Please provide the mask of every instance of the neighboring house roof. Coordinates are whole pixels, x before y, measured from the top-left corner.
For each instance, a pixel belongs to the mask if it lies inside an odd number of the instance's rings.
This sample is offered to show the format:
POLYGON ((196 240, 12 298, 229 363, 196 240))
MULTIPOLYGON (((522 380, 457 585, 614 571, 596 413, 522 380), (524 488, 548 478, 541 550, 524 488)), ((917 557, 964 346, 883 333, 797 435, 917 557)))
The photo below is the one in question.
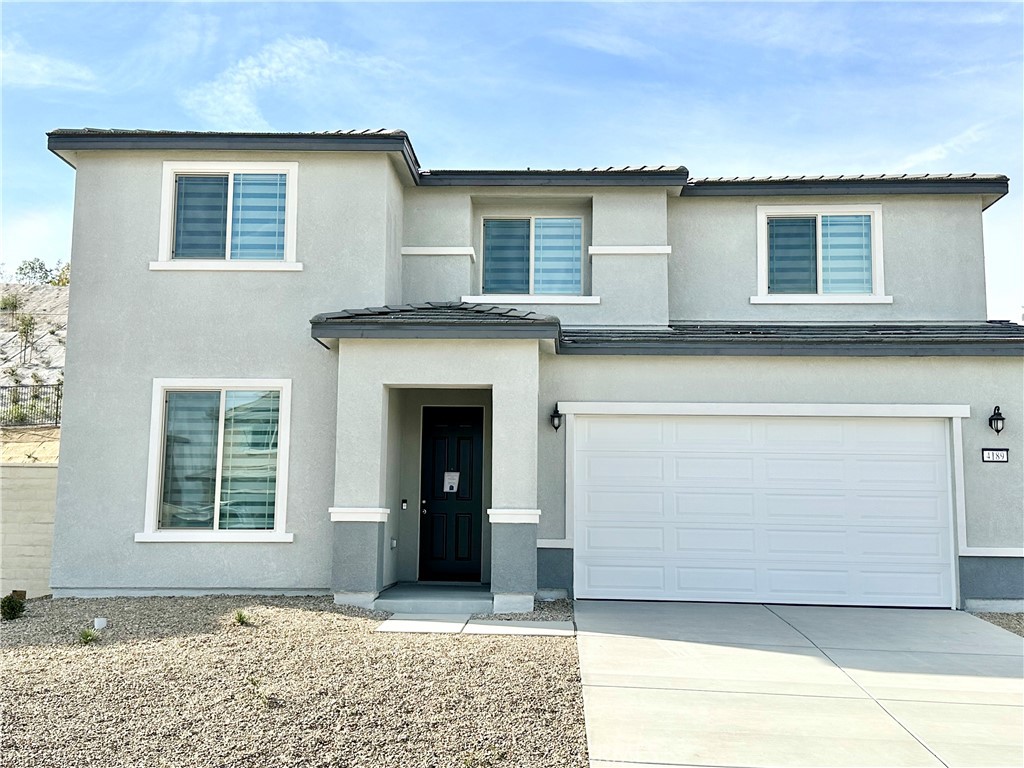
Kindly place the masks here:
POLYGON ((318 314, 311 319, 311 335, 318 340, 329 338, 437 338, 454 339, 487 338, 558 338, 559 322, 557 318, 500 306, 454 302, 433 302, 428 303, 341 310, 336 312, 318 314))
POLYGON ((776 176, 690 179, 681 192, 682 197, 703 196, 828 195, 833 194, 980 194, 984 196, 984 209, 1008 193, 1008 176, 996 174, 876 174, 816 176, 776 176))
POLYGON ((493 305, 442 302, 432 303, 345 310, 317 315, 311 319, 311 336, 318 341, 329 338, 534 338, 555 340, 559 354, 618 355, 666 355, 935 356, 963 355, 980 356, 1024 356, 1024 326, 1002 321, 955 324, 834 324, 800 325, 745 323, 695 323, 648 329, 562 328, 557 318, 493 305))

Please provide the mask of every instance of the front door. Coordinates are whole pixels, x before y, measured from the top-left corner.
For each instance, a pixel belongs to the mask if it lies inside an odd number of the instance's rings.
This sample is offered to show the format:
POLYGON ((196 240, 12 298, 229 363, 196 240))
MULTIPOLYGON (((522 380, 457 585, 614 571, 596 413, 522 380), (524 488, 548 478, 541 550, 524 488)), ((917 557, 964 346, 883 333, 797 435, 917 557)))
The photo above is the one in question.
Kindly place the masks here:
POLYGON ((419 577, 421 581, 464 581, 479 582, 481 575, 481 551, 483 452, 483 409, 478 407, 425 407, 423 411, 419 577))

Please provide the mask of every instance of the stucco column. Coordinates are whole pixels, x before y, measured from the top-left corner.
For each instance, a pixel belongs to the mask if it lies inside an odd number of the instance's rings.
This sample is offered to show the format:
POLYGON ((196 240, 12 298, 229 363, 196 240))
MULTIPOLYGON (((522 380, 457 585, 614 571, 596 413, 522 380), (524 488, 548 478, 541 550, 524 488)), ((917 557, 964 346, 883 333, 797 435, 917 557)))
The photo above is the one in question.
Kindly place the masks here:
POLYGON ((492 508, 487 510, 491 526, 491 586, 495 613, 532 610, 537 586, 537 533, 540 511, 537 506, 538 369, 540 360, 536 356, 524 357, 522 368, 513 379, 494 384, 492 395, 492 508))
POLYGON ((382 589, 385 546, 385 526, 389 513, 385 503, 388 402, 384 385, 359 374, 358 366, 351 365, 343 351, 339 356, 334 505, 328 511, 332 524, 332 568, 331 587, 337 603, 370 607, 382 589))

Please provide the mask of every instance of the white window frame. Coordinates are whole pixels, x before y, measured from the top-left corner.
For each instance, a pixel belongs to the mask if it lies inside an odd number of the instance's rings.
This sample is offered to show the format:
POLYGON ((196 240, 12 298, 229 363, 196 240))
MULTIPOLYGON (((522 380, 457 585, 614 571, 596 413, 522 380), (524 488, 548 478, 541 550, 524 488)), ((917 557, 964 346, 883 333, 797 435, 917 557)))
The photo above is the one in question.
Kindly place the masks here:
POLYGON ((298 162, 224 162, 202 161, 164 161, 162 175, 158 260, 150 263, 149 270, 168 271, 302 271, 302 264, 296 261, 296 239, 298 162), (286 175, 285 236, 284 259, 280 261, 234 260, 230 259, 231 243, 231 211, 234 176, 240 173, 277 173, 286 175), (225 175, 229 178, 226 249, 224 259, 197 260, 191 259, 173 260, 175 210, 175 181, 178 175, 225 175))
MULTIPOLYGON (((293 534, 286 532, 291 400, 291 379, 173 378, 155 378, 153 384, 146 505, 143 531, 135 534, 135 542, 293 542, 293 534), (163 466, 165 403, 167 393, 173 391, 207 391, 212 390, 277 390, 280 394, 278 421, 278 447, 274 523, 274 530, 159 529, 159 516, 163 466)), ((218 471, 222 457, 218 449, 218 471)), ((223 433, 223 414, 220 429, 223 433)))
POLYGON ((554 213, 541 215, 484 215, 481 219, 480 241, 483 254, 482 263, 486 262, 485 229, 487 221, 498 220, 530 220, 529 245, 529 292, 522 294, 491 294, 483 292, 483 266, 481 266, 481 295, 477 297, 463 297, 463 301, 474 300, 508 303, 597 303, 583 293, 585 264, 584 260, 585 246, 585 217, 577 214, 559 215, 554 213), (580 292, 575 294, 534 294, 535 274, 535 223, 537 219, 577 219, 580 223, 581 238, 580 245, 580 292), (517 302, 516 297, 526 297, 530 300, 517 302))
POLYGON ((883 261, 882 204, 853 204, 849 205, 757 205, 757 294, 750 297, 750 304, 892 304, 893 298, 885 294, 883 261), (857 294, 835 294, 823 293, 821 276, 822 258, 821 217, 835 215, 869 215, 871 219, 871 254, 872 288, 871 293, 857 294), (816 221, 816 242, 817 294, 791 294, 769 293, 768 279, 769 271, 768 219, 783 217, 802 218, 814 217, 816 221))

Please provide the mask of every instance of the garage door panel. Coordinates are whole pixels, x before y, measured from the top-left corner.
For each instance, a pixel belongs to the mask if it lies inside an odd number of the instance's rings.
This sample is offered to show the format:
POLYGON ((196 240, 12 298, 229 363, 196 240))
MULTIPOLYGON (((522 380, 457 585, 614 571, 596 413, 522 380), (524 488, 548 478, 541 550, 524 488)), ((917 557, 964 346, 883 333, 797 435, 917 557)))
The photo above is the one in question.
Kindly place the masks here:
POLYGON ((587 528, 585 535, 584 551, 598 553, 605 551, 611 551, 623 553, 629 552, 642 554, 654 552, 660 554, 665 552, 665 529, 660 527, 624 526, 595 526, 587 528))
POLYGON ((616 450, 629 446, 643 447, 647 449, 667 447, 665 442, 666 434, 670 426, 658 419, 611 418, 587 421, 582 434, 581 447, 585 449, 609 449, 616 450))
POLYGON ((666 502, 666 492, 634 488, 627 488, 619 491, 596 489, 586 491, 582 496, 582 505, 576 518, 584 520, 598 520, 621 519, 626 516, 631 520, 657 520, 665 518, 666 502))
POLYGON ((754 492, 708 492, 687 491, 674 493, 674 518, 691 522, 753 522, 756 514, 756 501, 754 492))
POLYGON ((724 600, 747 600, 756 598, 758 583, 757 567, 724 567, 719 565, 695 563, 687 566, 677 566, 673 569, 676 592, 672 595, 677 599, 698 599, 712 591, 724 600))
POLYGON ((698 480, 702 482, 712 479, 733 480, 740 484, 752 481, 754 477, 754 459, 749 457, 720 455, 716 456, 681 455, 676 454, 674 464, 674 480, 698 480))
POLYGON ((665 458, 657 455, 637 455, 601 453, 592 455, 584 455, 582 465, 582 479, 594 484, 614 484, 623 482, 650 481, 659 482, 665 480, 665 458))
POLYGON ((945 464, 932 458, 920 459, 909 459, 893 456, 883 458, 875 459, 861 459, 855 462, 856 472, 854 482, 862 486, 868 486, 872 484, 887 486, 933 488, 943 488, 945 484, 945 464))
POLYGON ((729 450, 741 450, 755 446, 755 426, 749 422, 734 420, 723 421, 722 419, 710 417, 693 417, 688 419, 675 421, 672 433, 673 447, 686 450, 702 450, 708 448, 721 451, 725 447, 729 450))
POLYGON ((704 556, 713 555, 726 559, 730 557, 748 559, 757 555, 757 532, 749 528, 705 528, 677 527, 674 532, 675 552, 690 555, 696 553, 704 556))
POLYGON ((791 456, 789 457, 773 457, 764 459, 764 476, 767 484, 778 484, 783 483, 800 486, 826 485, 831 486, 845 484, 847 476, 847 460, 843 457, 819 458, 809 458, 805 456, 791 456))
POLYGON ((614 416, 578 417, 585 440, 603 448, 578 449, 575 454, 576 590, 579 597, 827 603, 842 605, 951 605, 953 588, 947 422, 939 419, 614 416))

